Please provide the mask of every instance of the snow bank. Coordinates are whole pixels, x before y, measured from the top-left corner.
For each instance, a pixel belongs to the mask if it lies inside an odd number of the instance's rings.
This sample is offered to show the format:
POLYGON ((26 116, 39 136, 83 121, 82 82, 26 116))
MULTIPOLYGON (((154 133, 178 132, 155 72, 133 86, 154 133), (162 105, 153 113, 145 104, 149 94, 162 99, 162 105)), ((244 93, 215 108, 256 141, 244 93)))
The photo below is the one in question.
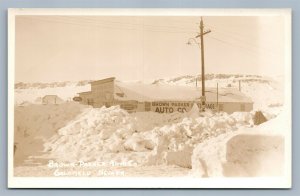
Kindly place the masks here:
POLYGON ((248 177, 253 176, 278 176, 283 175, 284 159, 284 136, 281 131, 274 130, 276 126, 281 127, 282 124, 286 126, 286 123, 282 123, 283 116, 280 116, 268 122, 264 123, 257 127, 256 127, 242 131, 221 135, 220 136, 203 142, 194 149, 192 157, 192 174, 194 175, 203 177, 234 176, 248 177))
POLYGON ((123 142, 124 144, 123 138, 134 131, 133 125, 130 121, 129 114, 118 106, 114 106, 109 108, 104 107, 100 108, 91 108, 85 112, 82 113, 77 119, 70 122, 64 127, 58 130, 58 134, 51 138, 45 145, 45 151, 49 152, 54 156, 67 161, 73 161, 81 159, 86 161, 88 160, 92 160, 100 156, 101 152, 117 152, 124 151, 123 142))
POLYGON ((261 131, 269 132, 267 133, 269 134, 277 134, 286 135, 290 134, 291 129, 290 131, 289 127, 291 127, 291 114, 288 113, 287 110, 283 110, 276 118, 273 118, 266 122, 262 124, 257 128, 261 131))
POLYGON ((241 126, 251 126, 253 114, 240 112, 229 115, 225 113, 216 114, 208 113, 204 116, 192 117, 186 117, 189 115, 179 113, 165 114, 150 112, 135 113, 129 114, 118 106, 113 106, 108 108, 104 107, 100 108, 90 108, 79 115, 79 116, 57 131, 58 134, 52 137, 45 145, 45 152, 49 153, 51 157, 65 161, 75 161, 82 160, 89 161, 103 159, 103 154, 112 153, 123 153, 126 158, 133 153, 143 153, 143 157, 137 158, 136 162, 145 165, 152 165, 165 164, 176 165, 188 168, 192 165, 190 160, 192 149, 199 143, 209 138, 218 136, 220 134, 237 130, 241 126), (182 158, 183 154, 186 158, 182 158))
POLYGON ((282 164, 279 160, 283 158, 283 148, 284 142, 280 124, 286 121, 285 116, 281 115, 257 127, 253 125, 253 118, 254 112, 237 112, 229 115, 225 113, 218 113, 214 114, 209 112, 199 114, 195 112, 191 114, 174 113, 170 114, 162 114, 150 112, 133 113, 129 114, 118 106, 93 108, 74 103, 67 103, 59 105, 33 105, 22 107, 16 107, 16 132, 15 137, 18 144, 15 160, 20 163, 27 159, 41 156, 46 159, 54 159, 58 161, 68 162, 83 161, 87 162, 100 161, 128 161, 133 162, 140 166, 171 165, 179 166, 183 168, 192 168, 193 173, 199 176, 246 176, 267 175, 280 175, 282 164), (237 131, 243 129, 248 131, 237 131))
POLYGON ((191 158, 193 150, 193 147, 187 146, 182 149, 177 151, 166 152, 165 157, 166 161, 168 165, 176 165, 185 168, 190 168, 190 170, 192 165, 191 162, 191 158))
MULTIPOLYGON (((104 107, 100 108, 91 108, 80 115, 74 120, 70 122, 64 127, 58 130, 58 134, 52 137, 45 145, 45 150, 43 151, 50 153, 50 157, 58 159, 62 161, 75 161, 82 160, 89 161, 102 159, 104 154, 115 153, 126 153, 127 158, 131 153, 148 152, 154 149, 155 145, 153 141, 153 135, 152 130, 163 125, 179 122, 182 118, 182 113, 164 114, 160 114, 152 112, 145 112, 129 114, 118 106, 113 106, 108 108, 104 107)), ((138 160, 138 162, 142 162, 143 157, 138 160)))
POLYGON ((211 114, 206 115, 196 118, 183 118, 181 122, 168 125, 158 128, 152 130, 152 135, 155 146, 148 159, 144 164, 149 165, 168 164, 172 165, 176 165, 188 168, 192 167, 191 166, 191 155, 192 149, 200 143, 211 138, 213 138, 221 134, 230 132, 238 130, 241 127, 252 126, 253 124, 252 117, 254 116, 251 113, 241 112, 230 114, 222 113, 213 115, 211 114))
POLYGON ((227 161, 224 165, 224 176, 241 176, 245 177, 250 176, 278 176, 283 175, 284 157, 284 137, 279 135, 272 135, 264 134, 258 133, 260 134, 240 134, 232 138, 227 142, 226 149, 227 161))
POLYGON ((14 158, 16 164, 22 163, 26 157, 31 156, 37 155, 43 151, 43 142, 47 141, 51 137, 56 134, 58 130, 66 125, 70 121, 80 114, 85 107, 77 103, 70 102, 58 105, 34 105, 30 104, 27 106, 18 107, 18 106, 15 107, 14 126, 15 129, 14 134, 14 141, 16 145, 16 152, 14 158))

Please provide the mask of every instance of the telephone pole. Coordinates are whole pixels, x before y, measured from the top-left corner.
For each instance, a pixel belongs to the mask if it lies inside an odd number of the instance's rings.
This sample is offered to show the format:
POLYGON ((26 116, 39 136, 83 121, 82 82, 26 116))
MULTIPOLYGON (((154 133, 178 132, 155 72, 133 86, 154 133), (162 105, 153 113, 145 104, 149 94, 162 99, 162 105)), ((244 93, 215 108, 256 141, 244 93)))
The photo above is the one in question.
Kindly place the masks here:
POLYGON ((203 36, 211 32, 211 30, 204 32, 204 25, 202 17, 201 16, 200 25, 200 31, 199 35, 196 36, 196 38, 200 37, 200 42, 201 48, 200 46, 201 52, 201 70, 202 88, 202 93, 200 98, 201 104, 201 111, 205 111, 206 104, 205 87, 205 70, 204 53, 204 41, 203 36))
MULTIPOLYGON (((200 31, 198 35, 194 38, 190 38, 187 43, 189 45, 191 45, 191 40, 195 42, 200 47, 201 53, 200 52, 201 58, 201 71, 202 87, 202 91, 200 99, 201 105, 201 111, 204 112, 205 110, 206 104, 205 87, 205 72, 204 55, 204 40, 203 36, 211 32, 211 30, 204 31, 204 25, 202 17, 201 16, 200 24, 199 29, 200 27, 200 31), (200 38, 200 44, 195 40, 199 38, 200 38)), ((197 78, 196 80, 196 87, 197 85, 197 78)))

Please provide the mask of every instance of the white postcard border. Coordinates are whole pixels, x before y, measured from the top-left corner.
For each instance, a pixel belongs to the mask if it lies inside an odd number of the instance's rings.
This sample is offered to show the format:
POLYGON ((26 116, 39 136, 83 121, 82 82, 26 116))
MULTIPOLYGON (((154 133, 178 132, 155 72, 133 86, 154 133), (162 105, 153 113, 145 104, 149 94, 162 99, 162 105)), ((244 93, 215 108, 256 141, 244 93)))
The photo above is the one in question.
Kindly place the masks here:
POLYGON ((171 178, 157 177, 148 178, 140 177, 129 178, 125 177, 103 178, 88 177, 90 178, 76 177, 17 177, 13 177, 13 152, 14 130, 14 107, 15 55, 15 16, 20 15, 70 15, 129 16, 201 16, 218 16, 275 16, 279 15, 285 17, 285 32, 286 36, 285 47, 285 53, 286 57, 285 66, 285 109, 289 114, 288 125, 287 129, 292 130, 292 118, 291 91, 292 87, 291 60, 291 9, 197 9, 105 9, 97 9, 57 8, 53 9, 43 8, 12 8, 8 10, 8 187, 11 188, 291 188, 291 171, 292 133, 288 132, 285 139, 285 156, 286 160, 285 169, 285 174, 283 177, 269 178, 256 177, 252 178, 204 178, 182 177, 169 177, 171 178))

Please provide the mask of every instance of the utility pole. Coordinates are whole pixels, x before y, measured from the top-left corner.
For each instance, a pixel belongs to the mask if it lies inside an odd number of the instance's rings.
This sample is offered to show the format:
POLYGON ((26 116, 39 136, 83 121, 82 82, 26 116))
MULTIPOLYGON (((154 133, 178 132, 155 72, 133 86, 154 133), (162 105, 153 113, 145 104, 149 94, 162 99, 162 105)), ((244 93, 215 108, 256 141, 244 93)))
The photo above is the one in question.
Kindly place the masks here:
POLYGON ((217 85, 217 110, 219 113, 219 93, 218 82, 217 85))
POLYGON ((206 104, 205 87, 205 71, 204 54, 204 41, 203 36, 211 32, 211 30, 204 32, 204 25, 202 17, 201 16, 200 25, 200 34, 196 36, 196 38, 200 37, 200 42, 201 48, 200 46, 201 52, 201 70, 202 88, 202 93, 200 98, 201 104, 201 111, 204 112, 205 110, 206 104))

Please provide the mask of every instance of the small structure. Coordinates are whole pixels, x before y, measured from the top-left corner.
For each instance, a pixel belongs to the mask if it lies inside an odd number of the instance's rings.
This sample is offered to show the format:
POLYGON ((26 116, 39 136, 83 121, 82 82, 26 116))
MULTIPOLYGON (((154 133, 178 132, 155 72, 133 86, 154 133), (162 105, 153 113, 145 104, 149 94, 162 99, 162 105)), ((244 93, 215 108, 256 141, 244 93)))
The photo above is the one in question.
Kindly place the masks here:
POLYGON ((82 99, 78 101, 84 103, 88 105, 93 105, 94 103, 94 101, 92 97, 92 92, 90 91, 86 92, 77 93, 79 94, 79 98, 80 98, 82 99))
POLYGON ((42 104, 60 104, 64 101, 56 95, 45 95, 42 99, 42 104))
POLYGON ((37 97, 34 101, 35 104, 42 104, 42 97, 37 97))
POLYGON ((267 121, 267 119, 263 114, 261 111, 256 111, 254 117, 253 116, 254 120, 253 118, 254 124, 255 125, 259 125, 267 121))

